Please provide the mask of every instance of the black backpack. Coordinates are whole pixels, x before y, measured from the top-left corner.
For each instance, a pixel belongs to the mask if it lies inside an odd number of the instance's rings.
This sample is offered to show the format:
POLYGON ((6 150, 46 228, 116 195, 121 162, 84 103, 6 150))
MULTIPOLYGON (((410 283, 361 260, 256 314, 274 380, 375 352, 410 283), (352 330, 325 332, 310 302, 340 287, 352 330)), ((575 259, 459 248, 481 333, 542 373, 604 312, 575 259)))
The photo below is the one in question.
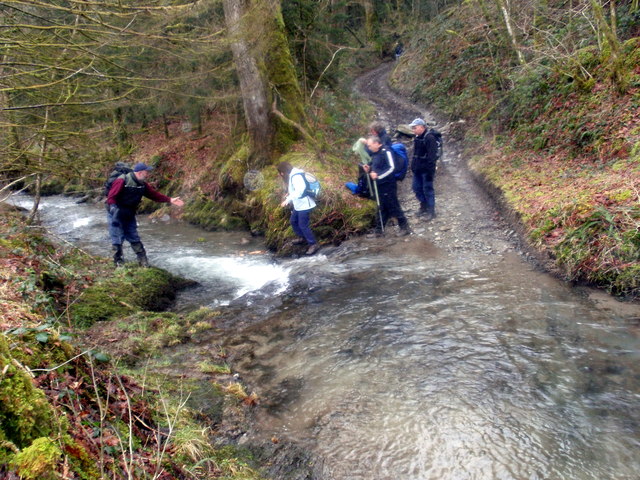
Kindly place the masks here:
POLYGON ((115 180, 122 175, 129 173, 134 171, 126 163, 122 162, 117 162, 114 166, 113 170, 104 184, 104 197, 108 196, 108 194, 115 180))
POLYGON ((427 133, 433 135, 436 141, 437 145, 437 149, 436 160, 440 159, 443 155, 443 139, 442 135, 439 131, 434 128, 430 128, 427 133))

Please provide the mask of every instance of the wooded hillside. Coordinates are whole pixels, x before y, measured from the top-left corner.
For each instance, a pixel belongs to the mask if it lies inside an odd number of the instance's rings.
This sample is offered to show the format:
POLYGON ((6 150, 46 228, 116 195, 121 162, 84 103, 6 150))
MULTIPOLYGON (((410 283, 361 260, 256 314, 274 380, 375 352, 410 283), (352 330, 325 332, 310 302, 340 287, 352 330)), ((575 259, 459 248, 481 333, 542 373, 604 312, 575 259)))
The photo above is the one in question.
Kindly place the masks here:
POLYGON ((577 3, 485 2, 481 0, 456 7, 436 19, 429 28, 410 36, 411 47, 395 71, 393 86, 418 101, 434 105, 454 119, 464 119, 467 124, 456 133, 466 140, 475 155, 470 164, 523 223, 529 241, 551 255, 564 275, 570 279, 603 285, 615 294, 637 296, 640 292, 640 28, 638 2, 602 3, 591 0, 577 3))
POLYGON ((393 87, 454 120, 465 118, 468 128, 453 132, 484 146, 473 166, 486 178, 493 178, 526 226, 532 241, 556 255, 568 277, 609 285, 617 293, 637 292, 638 222, 638 42, 640 13, 637 0, 558 2, 475 0, 470 2, 361 0, 283 1, 266 0, 216 1, 84 2, 1 1, 3 20, 0 138, 1 170, 6 185, 28 187, 34 194, 51 191, 95 192, 115 159, 155 163, 160 187, 188 198, 184 219, 211 228, 247 228, 266 235, 270 247, 281 248, 288 222, 277 208, 277 180, 272 166, 292 153, 303 166, 321 174, 328 200, 318 224, 324 239, 337 241, 368 228, 373 212, 343 194, 340 179, 350 175, 346 145, 367 125, 367 113, 350 94, 350 81, 358 71, 390 58, 396 44, 406 48, 393 77, 393 87), (248 171, 261 171, 263 181, 259 190, 248 190, 243 180, 248 171), (150 131, 156 148, 139 148, 150 131))

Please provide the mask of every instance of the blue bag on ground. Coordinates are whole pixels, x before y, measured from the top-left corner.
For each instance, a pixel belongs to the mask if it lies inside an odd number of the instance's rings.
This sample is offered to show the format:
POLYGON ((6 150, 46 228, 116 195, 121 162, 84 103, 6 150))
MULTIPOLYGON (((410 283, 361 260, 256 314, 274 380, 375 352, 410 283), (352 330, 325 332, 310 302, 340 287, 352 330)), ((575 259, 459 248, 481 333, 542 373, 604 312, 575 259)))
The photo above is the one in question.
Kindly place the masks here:
POLYGON ((346 182, 345 187, 349 189, 353 195, 357 195, 364 198, 372 198, 369 186, 368 175, 363 169, 363 165, 359 165, 359 174, 358 178, 357 183, 351 182, 346 182))

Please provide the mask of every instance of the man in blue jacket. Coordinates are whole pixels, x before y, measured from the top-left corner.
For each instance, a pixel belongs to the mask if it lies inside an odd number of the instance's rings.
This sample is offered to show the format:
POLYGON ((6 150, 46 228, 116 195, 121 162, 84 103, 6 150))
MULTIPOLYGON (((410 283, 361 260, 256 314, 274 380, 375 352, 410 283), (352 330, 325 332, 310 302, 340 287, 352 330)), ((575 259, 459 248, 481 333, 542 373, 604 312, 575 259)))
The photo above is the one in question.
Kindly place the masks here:
POLYGON ((411 122, 410 126, 415 136, 414 141, 414 149, 411 164, 411 169, 413 173, 413 179, 412 188, 420 204, 420 209, 418 214, 425 217, 427 221, 431 220, 436 217, 435 204, 435 195, 434 184, 438 154, 438 149, 437 140, 435 136, 427 131, 426 122, 420 118, 416 118, 411 122))
POLYGON ((370 177, 376 184, 379 200, 379 215, 377 216, 376 235, 382 235, 384 231, 384 227, 389 218, 393 217, 397 218, 401 236, 410 234, 408 222, 400 205, 397 195, 397 188, 396 179, 394 175, 395 166, 393 154, 390 150, 383 146, 381 139, 377 136, 368 136, 367 143, 367 147, 371 153, 371 162, 367 165, 363 167, 370 177))

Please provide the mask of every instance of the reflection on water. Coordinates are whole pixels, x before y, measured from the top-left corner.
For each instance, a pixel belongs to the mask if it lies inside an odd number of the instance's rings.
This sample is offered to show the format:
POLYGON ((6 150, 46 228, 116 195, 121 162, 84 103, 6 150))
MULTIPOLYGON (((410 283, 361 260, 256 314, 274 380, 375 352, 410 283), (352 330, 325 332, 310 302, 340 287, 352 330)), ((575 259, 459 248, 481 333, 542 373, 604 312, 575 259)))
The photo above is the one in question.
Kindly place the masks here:
MULTIPOLYGON (((544 275, 537 274, 513 258, 496 261, 486 258, 483 266, 471 271, 454 259, 436 258, 421 259, 381 256, 370 262, 371 268, 335 288, 327 288, 306 305, 290 305, 273 315, 277 322, 251 332, 246 342, 259 342, 253 350, 259 360, 240 364, 244 378, 253 379, 262 391, 263 407, 259 417, 264 438, 284 437, 307 445, 322 458, 322 479, 614 479, 636 478, 640 467, 637 444, 640 439, 640 377, 638 339, 625 319, 607 316, 569 288, 544 275)), ((344 264, 345 276, 352 265, 344 264)))

